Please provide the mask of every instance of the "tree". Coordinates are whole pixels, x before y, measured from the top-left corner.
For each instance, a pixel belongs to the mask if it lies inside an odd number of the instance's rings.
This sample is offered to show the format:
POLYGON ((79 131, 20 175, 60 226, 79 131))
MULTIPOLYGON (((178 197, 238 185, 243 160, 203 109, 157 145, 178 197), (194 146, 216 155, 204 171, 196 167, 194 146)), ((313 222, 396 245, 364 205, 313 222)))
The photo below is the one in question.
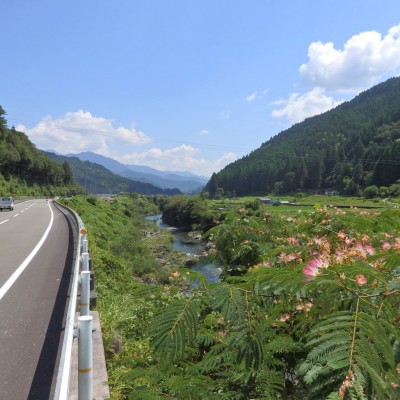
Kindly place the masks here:
POLYGON ((73 182, 73 174, 70 166, 68 162, 64 162, 62 165, 64 172, 64 182, 65 184, 69 184, 73 182))
POLYGON ((218 177, 216 173, 213 173, 210 180, 207 185, 206 188, 206 190, 208 190, 210 197, 213 198, 216 194, 218 187, 218 177))
POLYGON ((376 185, 372 185, 366 188, 365 189, 363 195, 364 193, 364 197, 369 199, 378 197, 379 195, 379 189, 376 185))

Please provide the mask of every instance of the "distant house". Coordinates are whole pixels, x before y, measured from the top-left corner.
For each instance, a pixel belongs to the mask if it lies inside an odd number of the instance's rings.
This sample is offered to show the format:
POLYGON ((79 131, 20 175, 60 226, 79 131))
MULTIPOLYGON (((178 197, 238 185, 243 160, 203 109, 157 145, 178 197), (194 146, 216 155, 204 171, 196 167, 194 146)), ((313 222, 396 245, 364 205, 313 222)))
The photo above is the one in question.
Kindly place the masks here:
POLYGON ((258 201, 263 204, 270 205, 276 205, 274 206, 281 205, 295 205, 289 201, 276 199, 264 198, 258 198, 258 201))
POLYGON ((337 191, 332 189, 328 189, 324 191, 324 194, 327 196, 332 196, 337 195, 340 193, 337 191))
POLYGON ((270 204, 271 200, 270 198, 258 198, 258 201, 263 204, 270 204))

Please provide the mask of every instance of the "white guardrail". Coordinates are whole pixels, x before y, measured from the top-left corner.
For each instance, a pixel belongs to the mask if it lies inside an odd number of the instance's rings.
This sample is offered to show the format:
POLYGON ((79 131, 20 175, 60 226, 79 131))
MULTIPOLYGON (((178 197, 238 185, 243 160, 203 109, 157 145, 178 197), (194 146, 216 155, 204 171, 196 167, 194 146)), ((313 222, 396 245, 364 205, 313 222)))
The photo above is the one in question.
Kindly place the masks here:
POLYGON ((74 338, 78 338, 78 396, 79 400, 92 400, 93 386, 93 365, 92 322, 93 317, 89 315, 90 291, 90 279, 88 246, 86 234, 86 230, 82 221, 78 214, 63 205, 55 203, 64 209, 73 219, 79 232, 73 274, 73 278, 65 325, 65 330, 55 390, 54 400, 69 400, 72 370, 72 354, 74 338), (78 284, 81 284, 80 309, 80 317, 76 320, 78 289, 78 284))

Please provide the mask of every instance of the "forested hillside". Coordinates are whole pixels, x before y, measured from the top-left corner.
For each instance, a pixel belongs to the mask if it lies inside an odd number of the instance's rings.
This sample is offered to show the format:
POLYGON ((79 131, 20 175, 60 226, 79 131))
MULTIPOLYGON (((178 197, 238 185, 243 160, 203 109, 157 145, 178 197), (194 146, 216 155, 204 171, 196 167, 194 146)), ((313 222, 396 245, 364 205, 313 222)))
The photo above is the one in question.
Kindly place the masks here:
POLYGON ((24 133, 16 131, 14 128, 8 129, 4 109, 0 105, 0 195, 27 195, 60 194, 67 193, 73 190, 75 193, 80 191, 80 188, 74 185, 72 173, 68 163, 58 164, 48 158, 44 153, 40 151, 32 144, 24 133))
POLYGON ((213 175, 205 189, 212 196, 219 192, 229 193, 235 191, 236 195, 255 195, 269 193, 293 193, 297 191, 313 191, 330 188, 338 191, 343 194, 356 195, 368 186, 388 187, 400 179, 400 78, 393 78, 360 94, 351 101, 343 103, 334 109, 322 114, 305 120, 280 133, 265 143, 258 149, 213 175))

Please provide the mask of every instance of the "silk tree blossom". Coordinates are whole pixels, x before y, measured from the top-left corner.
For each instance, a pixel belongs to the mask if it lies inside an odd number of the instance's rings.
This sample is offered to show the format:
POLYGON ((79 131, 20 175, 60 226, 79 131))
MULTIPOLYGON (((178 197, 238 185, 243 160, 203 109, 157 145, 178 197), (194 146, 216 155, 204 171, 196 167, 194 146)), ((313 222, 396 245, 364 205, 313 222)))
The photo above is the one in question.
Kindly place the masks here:
POLYGON ((355 241, 354 238, 346 238, 344 241, 345 248, 346 247, 348 247, 355 241))
POLYGON ((363 286, 364 285, 367 283, 367 280, 363 274, 357 274, 355 277, 355 281, 359 286, 363 286))
POLYGON ((295 253, 286 254, 284 253, 280 253, 278 256, 278 260, 284 263, 289 263, 297 259, 297 254, 295 253))
POLYGON ((341 231, 337 233, 339 240, 344 241, 349 237, 342 231, 341 231))
POLYGON ((313 303, 311 302, 307 302, 304 307, 304 311, 307 312, 309 312, 313 306, 313 303))
POLYGON ((292 314, 290 313, 286 313, 280 317, 279 320, 281 322, 285 322, 291 318, 292 316, 292 314))
POLYGON ((299 245, 299 242, 297 238, 293 236, 289 236, 287 240, 289 244, 295 245, 299 245))
POLYGON ((344 252, 338 249, 337 249, 334 254, 333 258, 336 263, 341 263, 345 261, 346 256, 344 252))
POLYGON ((301 303, 300 303, 296 305, 295 310, 298 311, 302 311, 304 309, 304 305, 301 303))
POLYGON ((335 206, 335 211, 337 215, 346 215, 346 212, 336 207, 335 206))
POLYGON ((364 235, 361 239, 361 242, 364 243, 368 243, 370 241, 370 237, 368 235, 364 235))
POLYGON ((311 240, 310 246, 311 245, 315 245, 324 253, 329 253, 331 248, 330 244, 327 238, 325 237, 313 237, 311 240))
POLYGON ((394 241, 384 241, 381 245, 381 250, 384 252, 394 249, 396 250, 400 249, 400 238, 395 238, 394 241))
POLYGON ((375 248, 372 246, 362 242, 358 242, 354 247, 355 250, 361 254, 359 255, 363 258, 365 258, 368 256, 375 255, 376 253, 375 248))
POLYGON ((303 273, 309 277, 311 279, 320 274, 321 270, 322 269, 326 269, 329 265, 328 260, 324 258, 314 258, 309 261, 306 266, 303 270, 303 273))

